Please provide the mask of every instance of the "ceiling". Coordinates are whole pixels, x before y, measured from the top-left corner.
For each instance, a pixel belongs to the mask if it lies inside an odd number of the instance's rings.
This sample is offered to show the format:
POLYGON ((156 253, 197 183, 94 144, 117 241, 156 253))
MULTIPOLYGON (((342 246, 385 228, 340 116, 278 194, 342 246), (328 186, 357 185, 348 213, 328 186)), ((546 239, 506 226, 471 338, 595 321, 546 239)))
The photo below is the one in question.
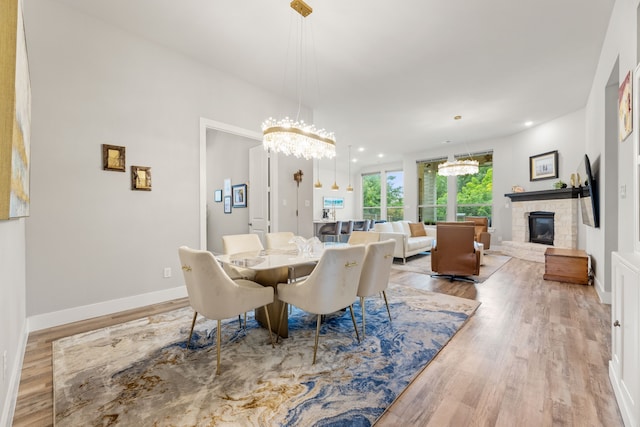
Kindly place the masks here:
MULTIPOLYGON (((508 135, 522 131, 526 120, 538 124, 585 107, 614 0, 550 0, 521 1, 505 0, 408 0, 401 2, 378 0, 306 0, 315 11, 303 21, 304 34, 310 42, 301 50, 312 59, 302 69, 313 76, 302 98, 303 103, 315 109, 315 125, 335 131, 339 156, 347 155, 347 146, 352 145, 353 157, 358 157, 361 165, 399 161, 403 153, 426 151, 443 143, 460 144, 508 135)), ((300 16, 289 7, 289 0, 57 0, 81 11, 172 49, 280 96, 289 96, 296 100, 295 65, 285 65, 301 57, 297 48, 288 48, 290 40, 299 41, 300 16)))

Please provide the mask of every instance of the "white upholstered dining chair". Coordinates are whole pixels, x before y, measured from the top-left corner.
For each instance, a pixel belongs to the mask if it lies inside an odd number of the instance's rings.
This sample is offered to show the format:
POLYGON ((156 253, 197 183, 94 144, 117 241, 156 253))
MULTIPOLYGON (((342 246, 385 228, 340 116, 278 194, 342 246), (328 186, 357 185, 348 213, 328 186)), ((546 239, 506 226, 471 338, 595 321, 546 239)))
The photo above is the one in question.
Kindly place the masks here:
POLYGON ((292 232, 285 231, 283 232, 274 232, 265 234, 265 238, 266 248, 269 249, 296 250, 297 246, 292 240, 296 235, 292 232))
MULTIPOLYGON (((364 245, 329 248, 325 250, 313 272, 305 279, 297 282, 289 283, 279 283, 277 287, 278 299, 317 316, 313 363, 315 364, 322 315, 330 314, 349 307, 356 335, 359 342, 359 337, 352 305, 355 300, 365 252, 364 245)), ((282 321, 285 307, 283 303, 280 315, 278 330, 282 321)))
POLYGON ((264 249, 259 237, 257 234, 250 233, 246 234, 226 235, 222 236, 224 254, 234 254, 246 252, 260 251, 264 249))
POLYGON ((192 249, 182 245, 178 250, 190 304, 194 310, 194 314, 187 343, 188 349, 198 313, 209 319, 217 320, 217 364, 216 375, 220 374, 221 320, 233 317, 259 307, 264 307, 266 315, 270 340, 273 348, 274 346, 267 306, 274 301, 274 291, 272 287, 264 287, 252 281, 241 279, 233 280, 227 275, 211 252, 192 249))
MULTIPOLYGON (((279 232, 267 233, 265 236, 266 246, 267 250, 290 250, 297 251, 299 248, 292 240, 296 237, 294 232, 279 232)), ((298 280, 309 275, 315 267, 316 263, 312 262, 298 265, 294 267, 289 267, 289 279, 294 280, 298 280)))
POLYGON ((360 302, 362 313, 362 326, 363 338, 365 335, 366 323, 365 316, 366 312, 365 307, 365 297, 381 294, 384 298, 390 322, 391 322, 391 316, 386 294, 386 290, 388 287, 389 279, 395 248, 395 240, 387 240, 383 241, 370 243, 366 246, 366 252, 358 287, 357 296, 360 297, 360 302))
MULTIPOLYGON (((238 234, 236 235, 226 235, 222 236, 223 246, 223 253, 226 255, 230 255, 247 252, 255 252, 256 256, 264 249, 259 237, 257 234, 238 234)), ((227 264, 222 267, 228 275, 233 279, 241 279, 256 280, 256 272, 249 269, 227 264)))

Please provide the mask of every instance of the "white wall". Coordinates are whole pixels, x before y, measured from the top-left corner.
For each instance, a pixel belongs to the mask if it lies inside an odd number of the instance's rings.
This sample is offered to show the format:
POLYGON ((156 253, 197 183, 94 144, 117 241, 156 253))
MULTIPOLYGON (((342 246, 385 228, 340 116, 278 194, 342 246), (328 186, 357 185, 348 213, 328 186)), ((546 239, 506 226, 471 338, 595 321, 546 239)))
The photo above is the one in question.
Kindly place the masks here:
POLYGON ((32 141, 31 214, 26 226, 27 264, 27 316, 35 316, 184 287, 177 256, 177 248, 181 244, 199 247, 199 119, 204 117, 258 132, 264 118, 283 106, 282 100, 176 53, 101 22, 54 1, 26 2, 25 18, 30 60, 33 97, 32 141), (126 146, 127 173, 101 171, 101 143, 126 146), (130 165, 152 166, 153 190, 149 192, 130 191, 129 170, 130 165), (174 277, 163 279, 163 267, 172 267, 174 277))
POLYGON ((18 386, 20 369, 24 347, 26 342, 25 291, 26 287, 25 268, 25 218, 7 221, 0 221, 0 326, 0 380, 0 425, 9 425, 8 421, 13 413, 18 386), (2 369, 3 358, 6 353, 7 370, 2 369))
POLYGON ((272 231, 289 231, 306 238, 313 237, 313 213, 314 209, 313 188, 313 161, 291 156, 277 155, 277 200, 273 200, 277 207, 277 222, 272 225, 272 231), (293 176, 299 169, 303 172, 302 180, 298 188, 293 176), (298 214, 296 217, 296 209, 298 214))
MULTIPOLYGON (((633 124, 635 129, 632 135, 623 142, 611 137, 611 132, 607 132, 605 127, 606 89, 613 69, 618 71, 617 81, 622 82, 629 71, 633 71, 638 61, 637 54, 637 16, 638 0, 617 0, 614 6, 607 32, 603 45, 592 87, 586 106, 586 151, 593 162, 598 162, 600 180, 599 187, 601 191, 613 191, 618 194, 618 185, 626 185, 626 193, 628 197, 617 196, 618 209, 617 214, 617 230, 605 231, 617 234, 618 251, 633 251, 637 230, 634 219, 634 204, 638 203, 638 186, 634 179, 634 150, 633 145, 637 143, 638 123, 633 124), (617 161, 607 162, 605 144, 618 144, 617 161), (607 169, 607 165, 613 165, 615 170, 607 169)), ((607 300, 607 295, 611 290, 611 278, 606 275, 604 265, 611 263, 610 252, 612 248, 605 248, 606 234, 602 227, 598 229, 587 228, 586 232, 587 242, 587 251, 591 253, 596 267, 596 285, 598 292, 603 300, 607 300)), ((601 223, 605 222, 611 213, 606 206, 601 206, 601 223)), ((639 88, 633 88, 634 92, 639 88)))

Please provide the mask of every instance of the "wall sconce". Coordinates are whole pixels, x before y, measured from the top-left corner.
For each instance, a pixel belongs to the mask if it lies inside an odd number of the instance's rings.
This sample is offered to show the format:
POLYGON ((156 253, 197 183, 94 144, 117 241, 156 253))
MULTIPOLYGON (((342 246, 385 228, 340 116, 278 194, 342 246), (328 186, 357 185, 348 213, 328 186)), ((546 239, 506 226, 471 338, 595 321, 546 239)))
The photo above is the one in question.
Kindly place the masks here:
POLYGON ((302 170, 298 170, 298 171, 294 173, 293 178, 294 176, 294 181, 296 181, 298 188, 299 186, 299 185, 302 180, 303 173, 302 170))

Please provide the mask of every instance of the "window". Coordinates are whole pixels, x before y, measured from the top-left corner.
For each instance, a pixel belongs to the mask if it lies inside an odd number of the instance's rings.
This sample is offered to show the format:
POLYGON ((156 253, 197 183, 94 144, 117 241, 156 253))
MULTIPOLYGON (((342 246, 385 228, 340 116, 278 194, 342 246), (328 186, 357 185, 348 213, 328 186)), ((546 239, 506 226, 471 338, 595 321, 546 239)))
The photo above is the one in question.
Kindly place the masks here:
POLYGON ((447 217, 447 204, 448 200, 447 183, 447 177, 438 175, 436 166, 447 158, 440 158, 426 161, 421 161, 417 163, 418 175, 418 221, 428 224, 434 224, 438 221, 446 221, 447 217))
POLYGON ((429 225, 439 221, 462 221, 468 216, 485 216, 491 218, 492 214, 492 173, 493 157, 492 152, 479 153, 456 156, 456 159, 467 159, 471 158, 479 162, 479 173, 472 175, 465 175, 454 177, 449 177, 438 175, 438 164, 444 162, 447 158, 438 158, 417 162, 418 182, 418 220, 429 225))
POLYGON ((389 171, 366 174, 362 174, 363 204, 363 218, 376 220, 385 219, 389 221, 402 220, 404 217, 404 173, 401 171, 389 171))
POLYGON ((375 219, 373 220, 381 219, 381 173, 374 173, 372 174, 368 174, 362 175, 363 206, 363 219, 375 219))
MULTIPOLYGON (((457 183, 457 197, 456 195, 457 217, 457 221, 463 221, 466 216, 485 216, 491 218, 492 214, 492 159, 492 153, 484 153, 480 154, 471 155, 471 159, 479 161, 479 173, 472 175, 464 175, 456 177, 457 183)), ((469 159, 469 155, 456 157, 458 159, 469 159)))
POLYGON ((386 219, 389 221, 396 221, 404 219, 404 175, 403 171, 391 171, 386 173, 386 219))

